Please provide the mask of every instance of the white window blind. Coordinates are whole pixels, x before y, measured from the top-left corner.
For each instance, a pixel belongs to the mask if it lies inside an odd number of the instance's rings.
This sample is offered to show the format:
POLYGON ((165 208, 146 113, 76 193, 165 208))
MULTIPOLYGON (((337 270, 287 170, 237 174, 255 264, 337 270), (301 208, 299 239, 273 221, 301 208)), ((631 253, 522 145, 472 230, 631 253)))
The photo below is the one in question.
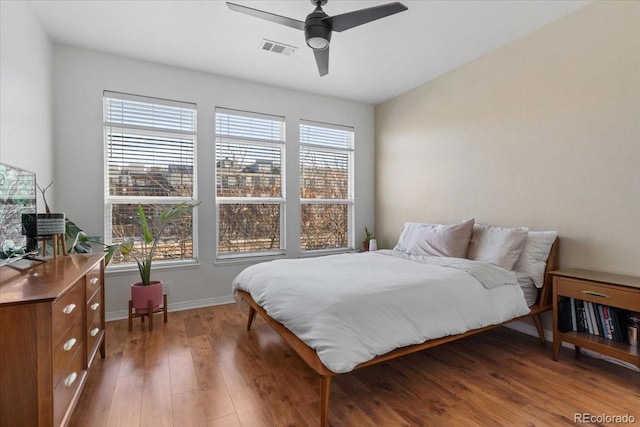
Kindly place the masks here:
POLYGON ((284 160, 285 124, 284 117, 218 108, 216 112, 216 148, 215 152, 216 178, 216 201, 218 217, 218 238, 217 253, 220 258, 239 256, 270 255, 284 252, 284 208, 285 200, 283 187, 284 175, 284 160))
MULTIPOLYGON (((105 241, 112 242, 135 241, 137 246, 141 245, 137 209, 140 202, 152 227, 156 217, 169 205, 181 202, 194 202, 197 196, 196 181, 196 145, 197 117, 195 104, 186 103, 105 91, 103 96, 105 160, 105 241)), ((180 221, 175 221, 163 234, 163 239, 156 251, 156 260, 191 260, 196 258, 195 229, 195 213, 188 213, 180 221)), ((132 261, 119 256, 113 258, 112 263, 124 263, 132 261)))
POLYGON ((301 208, 301 251, 353 248, 353 208, 354 204, 353 187, 354 128, 313 122, 303 121, 300 125, 300 186, 301 208))

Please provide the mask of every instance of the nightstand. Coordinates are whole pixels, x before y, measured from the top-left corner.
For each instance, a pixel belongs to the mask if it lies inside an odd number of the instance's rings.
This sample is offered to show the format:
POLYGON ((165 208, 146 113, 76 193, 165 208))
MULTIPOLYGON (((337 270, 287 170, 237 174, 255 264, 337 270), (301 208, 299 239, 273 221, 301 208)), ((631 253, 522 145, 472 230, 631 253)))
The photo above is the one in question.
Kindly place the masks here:
POLYGON ((627 276, 577 269, 568 269, 550 272, 553 278, 553 359, 558 360, 559 352, 562 342, 568 342, 574 344, 577 358, 581 347, 589 349, 614 358, 628 362, 640 367, 640 347, 629 344, 626 336, 626 325, 623 320, 618 326, 625 329, 616 333, 612 326, 618 323, 612 320, 623 319, 633 312, 640 313, 640 277, 627 276), (581 311, 585 321, 581 322, 580 317, 581 311))

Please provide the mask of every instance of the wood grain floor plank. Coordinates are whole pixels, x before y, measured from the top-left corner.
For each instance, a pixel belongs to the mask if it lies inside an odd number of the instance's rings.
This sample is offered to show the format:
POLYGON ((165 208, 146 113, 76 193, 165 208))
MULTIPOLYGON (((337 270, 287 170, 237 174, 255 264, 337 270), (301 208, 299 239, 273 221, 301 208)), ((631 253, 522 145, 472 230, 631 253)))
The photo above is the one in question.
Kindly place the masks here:
POLYGON ((158 364, 145 367, 144 382, 142 390, 141 417, 141 426, 173 427, 172 398, 171 393, 172 389, 168 363, 158 364))
POLYGON ((199 390, 198 382, 190 350, 188 346, 180 348, 174 348, 169 357, 169 366, 171 382, 171 394, 181 394, 190 391, 199 390))
POLYGON ((243 427, 235 414, 231 414, 226 416, 214 419, 208 422, 207 427, 243 427))
MULTIPOLYGON (((107 323, 107 358, 95 360, 84 391, 71 422, 71 426, 138 426, 147 425, 229 427, 317 426, 319 419, 319 379, 265 322, 258 318, 250 332, 245 331, 246 317, 234 304, 169 313, 169 323, 155 322, 153 333, 137 327, 129 333, 126 320, 107 323)), ((470 427, 477 426, 539 426, 574 425, 574 413, 621 415, 630 414, 640 424, 640 373, 605 361, 585 356, 575 361, 572 351, 562 348, 559 361, 552 361, 550 348, 541 348, 537 339, 505 328, 488 332, 333 378, 329 422, 331 426, 359 427, 432 426, 470 427)))
POLYGON ((113 398, 119 371, 122 359, 122 352, 115 352, 107 359, 101 360, 101 363, 94 363, 90 369, 89 374, 89 378, 95 378, 95 381, 91 381, 87 382, 84 393, 90 394, 95 397, 92 399, 81 399, 76 410, 76 415, 72 420, 71 427, 82 427, 86 426, 99 427, 106 426, 110 409, 112 405, 113 398))
POLYGON ((145 361, 145 339, 144 335, 134 334, 131 339, 126 342, 123 352, 122 364, 121 364, 118 375, 121 376, 129 376, 136 373, 140 373, 144 371, 145 361))
POLYGON ((235 362, 225 362, 221 370, 228 391, 240 421, 243 426, 277 425, 271 418, 265 401, 260 396, 254 385, 253 377, 246 377, 242 369, 238 369, 235 362))
POLYGON ((141 425, 142 390, 144 382, 144 373, 123 376, 119 376, 117 380, 109 413, 106 425, 115 427, 136 426, 141 425))
POLYGON ((176 426, 203 427, 207 427, 207 422, 199 391, 197 389, 179 394, 172 395, 173 425, 176 426))
MULTIPOLYGON (((235 409, 230 395, 228 391, 219 365, 199 356, 193 356, 192 352, 192 357, 194 361, 194 370, 197 381, 204 413, 207 420, 211 420, 235 413, 235 409)), ((195 339, 191 337, 190 344, 195 339)))

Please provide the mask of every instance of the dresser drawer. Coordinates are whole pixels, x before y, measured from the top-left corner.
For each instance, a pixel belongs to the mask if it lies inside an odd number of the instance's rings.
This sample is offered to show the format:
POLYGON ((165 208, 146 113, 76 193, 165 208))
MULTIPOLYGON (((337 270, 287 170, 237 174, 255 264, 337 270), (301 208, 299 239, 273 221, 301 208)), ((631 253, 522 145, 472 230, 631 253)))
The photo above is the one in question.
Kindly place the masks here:
POLYGON ((94 355, 103 331, 102 316, 103 308, 101 304, 101 292, 97 292, 94 296, 87 304, 86 324, 87 326, 87 347, 88 363, 90 364, 94 355))
POLYGON ((86 291, 87 300, 93 297, 97 291, 102 287, 101 265, 98 265, 91 270, 90 270, 86 277, 86 287, 87 293, 86 291))
POLYGON ((97 324, 90 326, 87 338, 87 349, 88 361, 87 365, 90 367, 94 359, 100 343, 100 339, 104 336, 104 330, 97 324))
POLYGON ((70 403, 83 380, 86 373, 83 369, 83 352, 79 347, 71 362, 63 372, 61 377, 53 391, 53 410, 54 426, 60 425, 68 409, 70 403))
POLYGON ((53 386, 57 384, 65 369, 66 368, 78 349, 83 347, 84 343, 83 336, 83 323, 81 317, 77 317, 70 327, 62 336, 53 349, 53 386))
POLYGON ((83 312, 83 308, 85 304, 84 295, 84 286, 80 286, 84 283, 80 280, 73 288, 53 304, 52 315, 52 341, 55 345, 71 323, 79 314, 83 312))
POLYGON ((584 280, 559 277, 554 277, 555 292, 559 295, 597 303, 609 306, 613 306, 629 310, 637 311, 640 310, 640 297, 638 293, 618 286, 584 280))
POLYGON ((97 292, 92 298, 88 300, 86 313, 87 319, 87 326, 91 325, 95 321, 99 323, 101 319, 103 310, 101 296, 101 292, 97 292))

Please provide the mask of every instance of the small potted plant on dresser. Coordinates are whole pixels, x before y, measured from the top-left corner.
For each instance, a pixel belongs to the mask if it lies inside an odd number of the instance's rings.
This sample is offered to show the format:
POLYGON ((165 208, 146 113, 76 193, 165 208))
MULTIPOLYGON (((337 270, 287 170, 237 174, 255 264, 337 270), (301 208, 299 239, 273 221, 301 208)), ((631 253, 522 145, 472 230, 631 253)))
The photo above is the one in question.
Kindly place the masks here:
MULTIPOLYGON (((141 280, 131 285, 131 295, 132 307, 137 315, 150 315, 158 309, 163 301, 163 285, 161 281, 151 279, 151 269, 155 253, 163 233, 167 227, 172 221, 180 218, 200 203, 192 204, 185 202, 170 206, 160 213, 157 219, 155 238, 152 234, 151 228, 141 205, 138 205, 137 212, 141 227, 142 246, 136 251, 132 245, 120 245, 119 251, 125 256, 130 256, 136 260, 141 280)), ((131 312, 129 328, 131 328, 131 312)), ((165 313, 166 320, 166 307, 164 307, 165 313)))

